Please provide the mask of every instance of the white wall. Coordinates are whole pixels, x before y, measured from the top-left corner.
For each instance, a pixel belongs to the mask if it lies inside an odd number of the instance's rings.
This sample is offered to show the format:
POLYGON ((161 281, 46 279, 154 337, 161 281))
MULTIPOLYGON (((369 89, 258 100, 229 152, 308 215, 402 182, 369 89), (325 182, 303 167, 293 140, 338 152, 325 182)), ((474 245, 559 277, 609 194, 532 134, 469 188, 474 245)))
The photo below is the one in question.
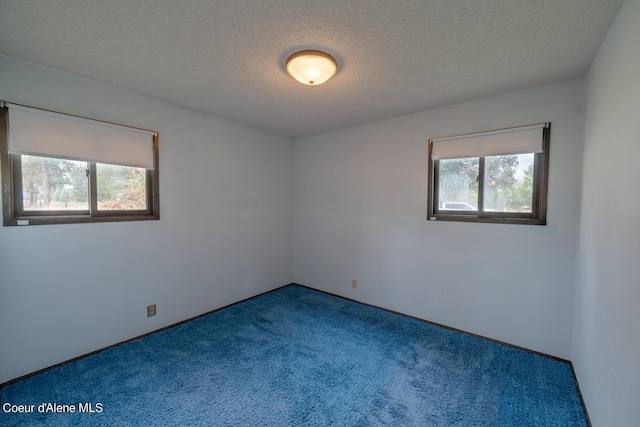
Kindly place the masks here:
POLYGON ((577 239, 582 150, 584 80, 574 80, 350 128, 296 139, 294 149, 294 280, 298 283, 568 359, 571 346, 571 315, 577 239), (547 226, 529 226, 426 221, 427 165, 427 139, 434 137, 535 123, 552 121, 547 226), (351 289, 351 278, 359 280, 358 289, 351 289))
POLYGON ((579 271, 575 302, 574 341, 572 356, 578 379, 594 426, 640 426, 640 188, 640 56, 638 48, 640 40, 640 0, 628 0, 621 9, 594 61, 587 76, 587 101, 585 126, 583 187, 579 253, 579 271))
POLYGON ((160 136, 160 221, 35 226, 29 227, 0 227, 0 383, 11 379, 292 282, 292 141, 288 138, 214 117, 178 108, 155 100, 5 57, 0 55, 0 99, 48 109, 157 130, 160 136), (146 305, 157 303, 158 316, 146 318, 146 305))

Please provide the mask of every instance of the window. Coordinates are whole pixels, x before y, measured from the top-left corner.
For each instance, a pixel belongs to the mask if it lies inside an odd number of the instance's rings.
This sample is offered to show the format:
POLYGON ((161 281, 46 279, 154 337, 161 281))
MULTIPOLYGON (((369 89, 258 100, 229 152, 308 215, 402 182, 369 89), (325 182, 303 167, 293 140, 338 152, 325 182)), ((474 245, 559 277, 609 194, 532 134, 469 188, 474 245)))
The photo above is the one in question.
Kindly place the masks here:
POLYGON ((428 220, 437 220, 545 225, 550 131, 550 123, 525 126, 471 134, 432 139, 429 142, 429 155, 428 220))
POLYGON ((2 183, 3 222, 4 226, 91 222, 149 220, 159 219, 158 180, 158 133, 11 104, 7 105, 0 110, 0 163, 2 183))

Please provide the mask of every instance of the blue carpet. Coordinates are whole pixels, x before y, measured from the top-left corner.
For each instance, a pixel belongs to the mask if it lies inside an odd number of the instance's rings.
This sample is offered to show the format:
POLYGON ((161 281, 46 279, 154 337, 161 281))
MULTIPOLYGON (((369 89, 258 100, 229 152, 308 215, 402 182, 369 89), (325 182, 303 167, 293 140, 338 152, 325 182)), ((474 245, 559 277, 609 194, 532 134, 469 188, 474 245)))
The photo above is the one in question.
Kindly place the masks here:
POLYGON ((144 425, 157 426, 571 426, 587 425, 569 364, 297 286, 288 286, 178 326, 108 350, 4 387, 0 395, 2 403, 34 405, 34 413, 5 413, 0 409, 0 426, 65 425, 111 426, 144 425), (39 413, 38 404, 53 403, 75 407, 76 413, 39 413), (78 403, 91 403, 94 413, 78 413, 78 403))

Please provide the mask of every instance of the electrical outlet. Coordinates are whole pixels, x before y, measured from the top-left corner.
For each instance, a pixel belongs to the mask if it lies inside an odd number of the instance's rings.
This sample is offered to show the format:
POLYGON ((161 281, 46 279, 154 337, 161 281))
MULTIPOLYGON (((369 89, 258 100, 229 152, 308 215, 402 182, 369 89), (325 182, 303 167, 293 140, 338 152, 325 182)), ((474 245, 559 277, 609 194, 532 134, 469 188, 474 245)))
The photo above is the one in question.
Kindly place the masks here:
POLYGON ((152 304, 147 306, 147 317, 155 316, 156 314, 156 304, 152 304))
POLYGON ((357 285, 358 281, 356 279, 352 279, 352 288, 357 288, 357 285))

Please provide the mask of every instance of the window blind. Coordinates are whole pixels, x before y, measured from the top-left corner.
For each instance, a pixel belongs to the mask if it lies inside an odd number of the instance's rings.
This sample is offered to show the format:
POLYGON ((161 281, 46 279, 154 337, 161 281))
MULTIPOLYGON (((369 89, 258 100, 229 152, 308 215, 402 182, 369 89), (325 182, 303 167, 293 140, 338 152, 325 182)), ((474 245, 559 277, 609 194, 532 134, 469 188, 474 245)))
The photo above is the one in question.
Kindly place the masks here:
POLYGON ((10 153, 34 155, 89 161, 150 169, 154 169, 153 150, 153 139, 155 132, 133 128, 12 104, 7 104, 9 111, 9 128, 8 149, 10 153))
POLYGON ((543 151, 543 129, 548 127, 548 123, 483 132, 431 139, 433 160, 457 158, 480 157, 484 156, 507 155, 530 153, 538 153, 543 151))

